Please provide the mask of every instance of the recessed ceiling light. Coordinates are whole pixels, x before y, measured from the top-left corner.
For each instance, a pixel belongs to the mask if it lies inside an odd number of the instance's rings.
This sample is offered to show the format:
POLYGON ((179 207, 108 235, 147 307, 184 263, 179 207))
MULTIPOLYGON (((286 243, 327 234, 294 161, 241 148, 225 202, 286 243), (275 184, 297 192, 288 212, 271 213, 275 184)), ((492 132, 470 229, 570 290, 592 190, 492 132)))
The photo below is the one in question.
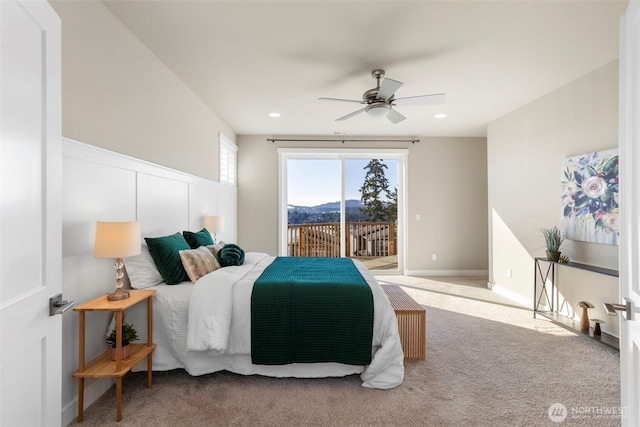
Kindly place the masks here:
POLYGON ((447 114, 441 113, 434 115, 434 118, 443 118, 447 117, 447 114))
POLYGON ((271 112, 273 113, 269 113, 269 116, 273 118, 277 118, 281 116, 281 114, 276 112, 271 112))

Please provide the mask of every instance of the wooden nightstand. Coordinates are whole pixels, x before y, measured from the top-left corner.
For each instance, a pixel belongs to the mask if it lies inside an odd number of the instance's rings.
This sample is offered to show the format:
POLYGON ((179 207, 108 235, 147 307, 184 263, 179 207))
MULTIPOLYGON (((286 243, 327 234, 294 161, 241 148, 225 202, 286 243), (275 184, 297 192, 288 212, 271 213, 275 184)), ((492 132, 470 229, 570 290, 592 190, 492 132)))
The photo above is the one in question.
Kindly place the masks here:
POLYGON ((130 297, 126 299, 117 301, 109 301, 106 294, 76 306, 73 309, 79 313, 79 369, 72 375, 79 379, 78 392, 78 422, 83 422, 84 388, 84 378, 92 378, 111 377, 116 378, 117 421, 122 421, 122 377, 139 361, 147 356, 147 366, 148 378, 147 389, 152 387, 152 355, 155 345, 152 341, 152 295, 157 291, 153 290, 129 290, 130 297), (111 360, 111 350, 108 350, 85 365, 85 315, 86 311, 115 311, 117 336, 116 361, 111 360), (123 360, 121 359, 122 351, 122 314, 124 310, 146 299, 147 301, 147 333, 148 339, 146 344, 132 344, 130 356, 123 360))

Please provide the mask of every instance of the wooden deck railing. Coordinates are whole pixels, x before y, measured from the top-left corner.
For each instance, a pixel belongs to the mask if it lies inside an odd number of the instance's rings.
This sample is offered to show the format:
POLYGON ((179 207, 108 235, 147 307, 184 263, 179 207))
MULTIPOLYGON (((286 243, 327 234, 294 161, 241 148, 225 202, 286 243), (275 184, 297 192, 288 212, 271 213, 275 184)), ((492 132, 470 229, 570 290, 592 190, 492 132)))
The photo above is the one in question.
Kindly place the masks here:
MULTIPOLYGON (((346 239, 345 244, 347 257, 358 258, 377 258, 387 256, 397 255, 396 248, 397 241, 395 224, 391 222, 347 222, 346 227, 346 239)), ((322 223, 318 224, 288 224, 288 256, 313 257, 340 257, 340 223, 322 223)))

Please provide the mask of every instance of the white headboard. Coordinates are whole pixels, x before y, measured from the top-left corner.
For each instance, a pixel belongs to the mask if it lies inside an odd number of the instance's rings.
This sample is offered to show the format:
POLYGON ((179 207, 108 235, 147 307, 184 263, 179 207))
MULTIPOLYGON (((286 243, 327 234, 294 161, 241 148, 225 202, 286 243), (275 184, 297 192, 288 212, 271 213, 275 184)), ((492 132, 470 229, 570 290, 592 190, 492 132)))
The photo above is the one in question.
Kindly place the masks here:
MULTIPOLYGON (((231 243, 236 242, 237 232, 237 189, 233 187, 69 139, 63 138, 63 157, 62 268, 63 298, 82 302, 114 289, 114 260, 93 258, 93 249, 96 221, 141 221, 143 237, 157 237, 187 230, 198 231, 204 227, 204 216, 209 215, 221 215, 225 217, 225 230, 217 234, 218 239, 231 243)), ((71 310, 63 319, 63 402, 74 401, 76 387, 71 375, 77 367, 78 351, 78 318, 71 310)), ((95 313, 87 322, 86 352, 89 360, 104 350, 104 333, 109 320, 108 315, 95 313)), ((110 382, 95 382, 95 396, 101 395, 110 382)), ((91 402, 91 382, 87 387, 87 402, 91 402)))

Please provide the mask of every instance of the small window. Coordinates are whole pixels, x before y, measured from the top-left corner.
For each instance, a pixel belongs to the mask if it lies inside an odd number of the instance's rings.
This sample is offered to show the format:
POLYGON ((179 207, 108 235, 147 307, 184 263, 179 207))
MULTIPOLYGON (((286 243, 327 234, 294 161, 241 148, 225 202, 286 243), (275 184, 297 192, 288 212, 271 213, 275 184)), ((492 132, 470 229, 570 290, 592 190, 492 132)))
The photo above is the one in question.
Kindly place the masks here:
POLYGON ((222 134, 220 134, 219 141, 220 152, 219 153, 219 166, 220 182, 236 186, 237 176, 237 146, 222 134))

